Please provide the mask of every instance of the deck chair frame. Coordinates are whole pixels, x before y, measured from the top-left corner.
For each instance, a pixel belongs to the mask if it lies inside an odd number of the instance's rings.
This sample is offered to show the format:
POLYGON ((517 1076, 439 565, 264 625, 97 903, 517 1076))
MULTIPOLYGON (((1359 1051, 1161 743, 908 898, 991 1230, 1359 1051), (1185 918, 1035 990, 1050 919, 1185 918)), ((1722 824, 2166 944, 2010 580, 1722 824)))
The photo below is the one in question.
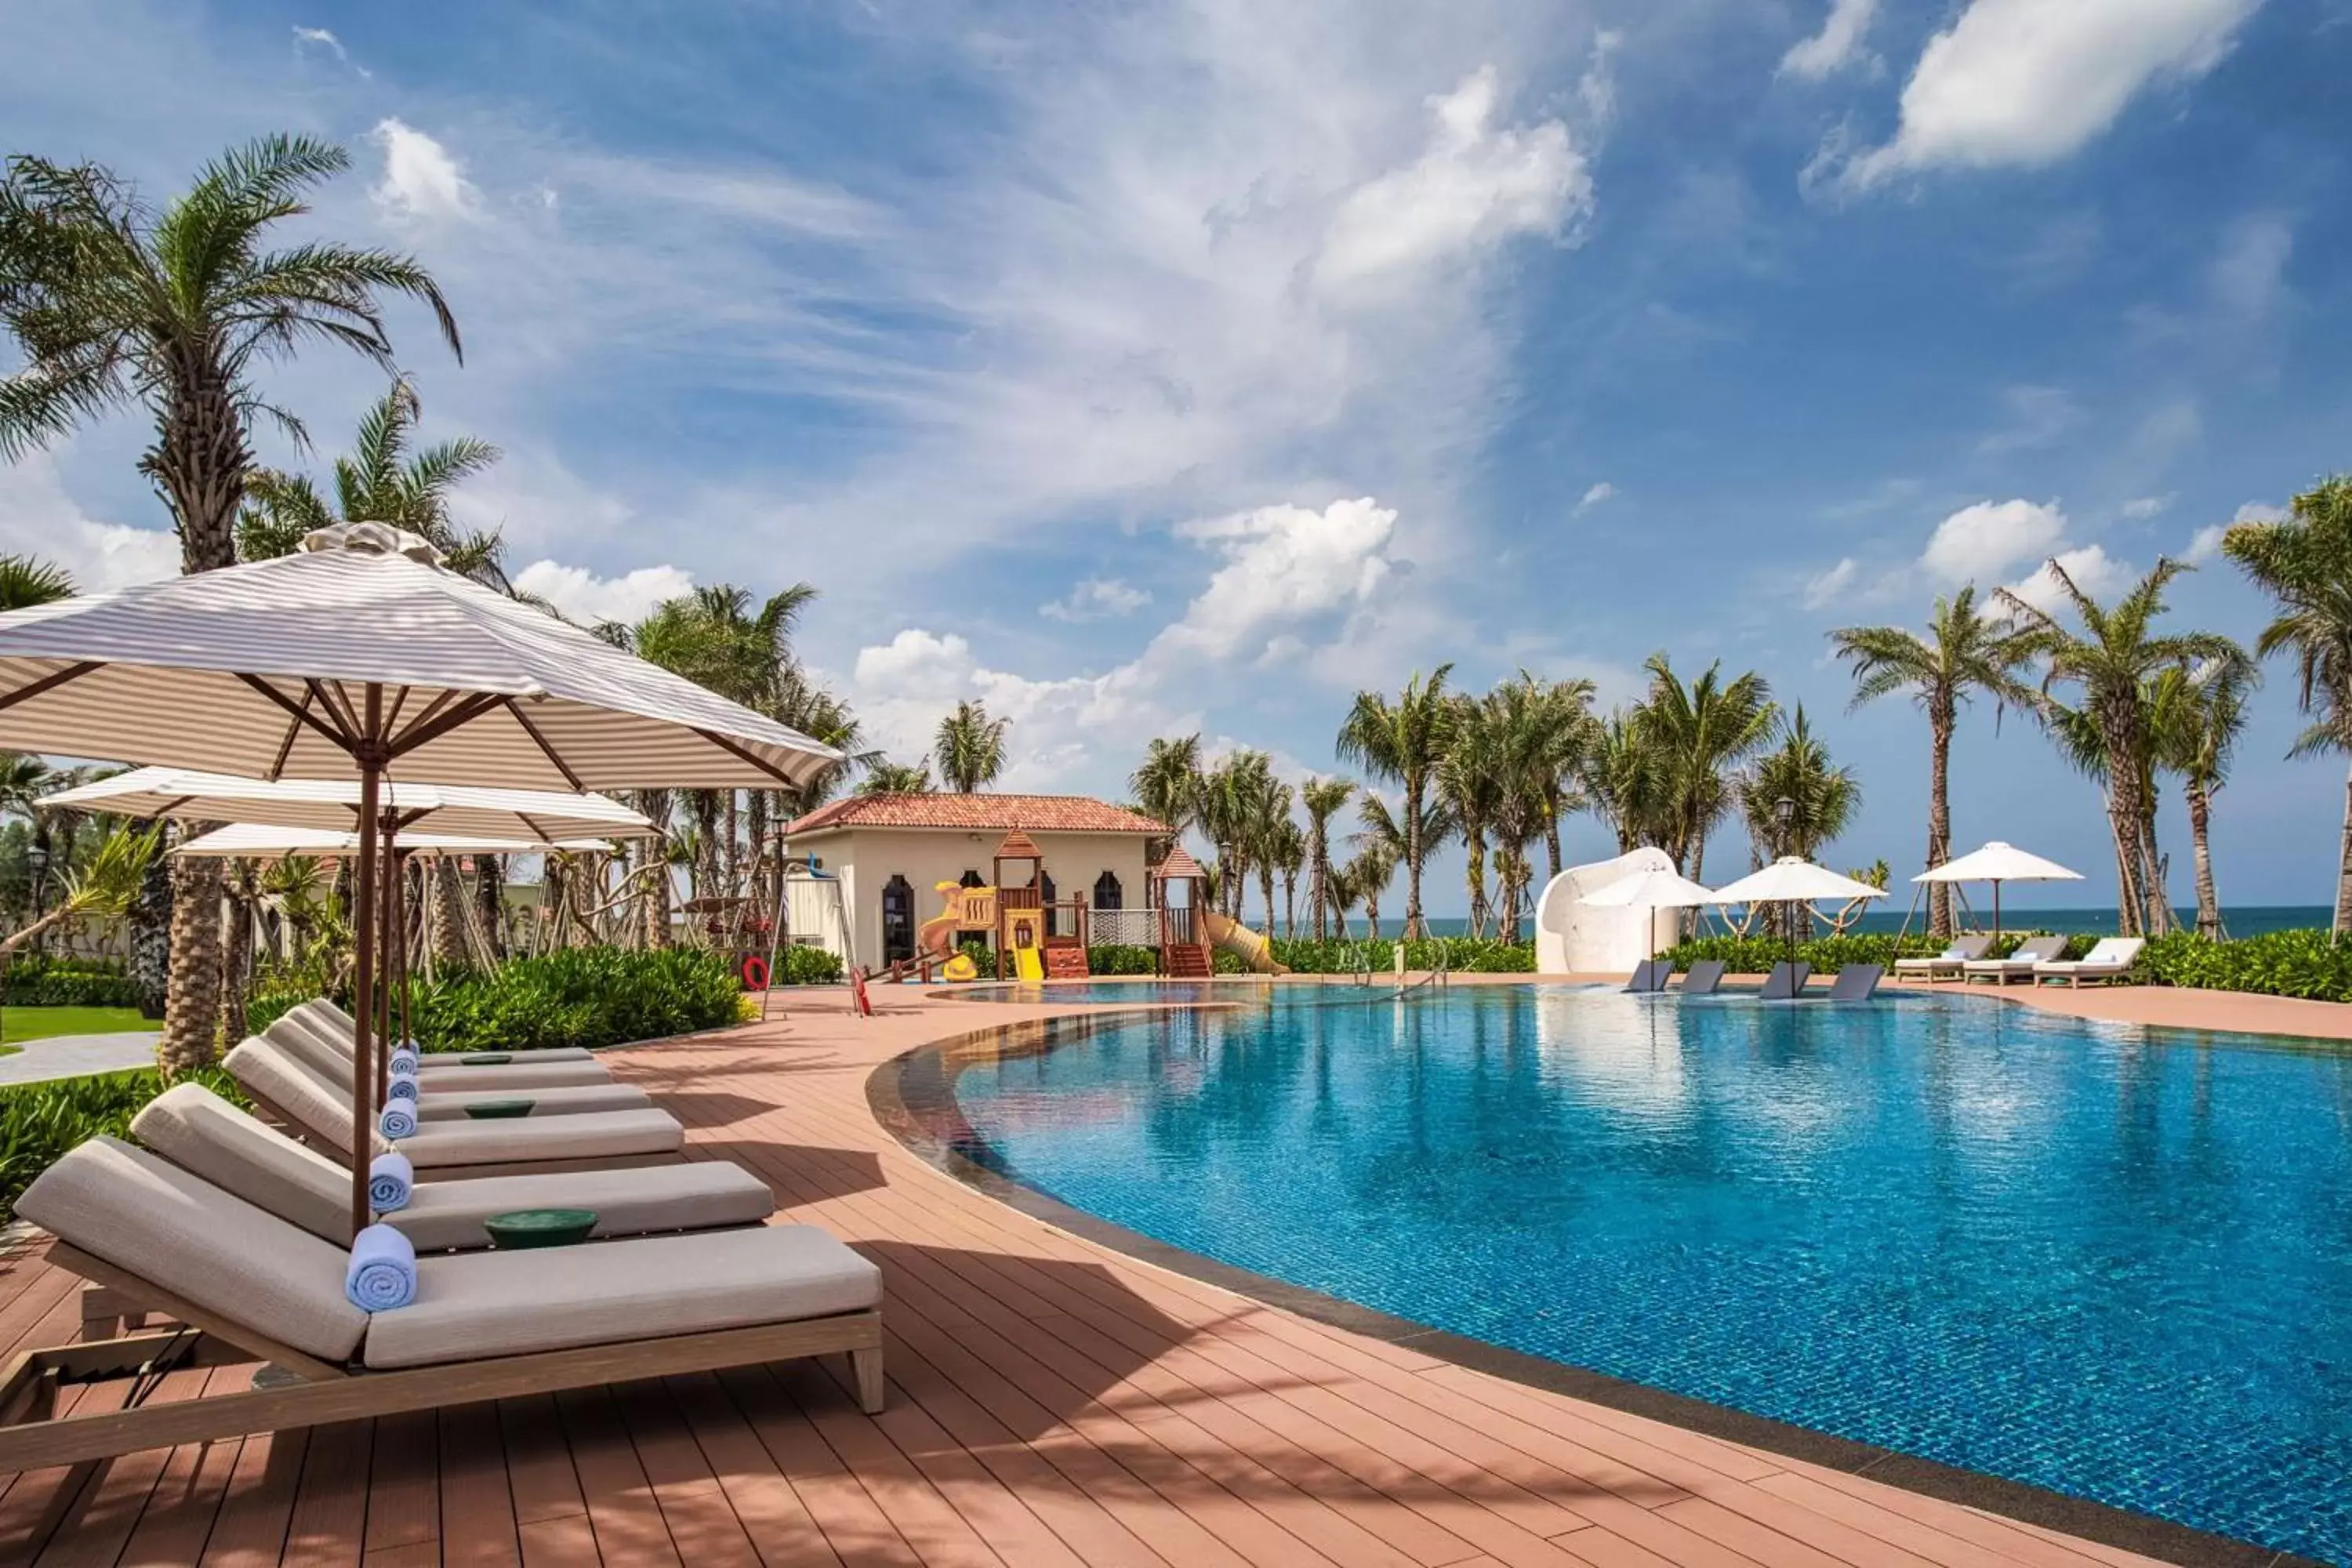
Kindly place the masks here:
POLYGON ((173 1318, 198 1332, 153 1332, 20 1352, 0 1373, 0 1473, 83 1463, 139 1451, 504 1398, 839 1352, 850 1356, 861 1409, 879 1415, 885 1396, 882 1313, 879 1308, 813 1319, 398 1370, 365 1371, 334 1365, 236 1324, 136 1274, 59 1241, 50 1247, 50 1262, 173 1318), (187 1347, 190 1365, 223 1365, 258 1357, 302 1377, 301 1384, 82 1415, 57 1415, 57 1394, 65 1384, 136 1374, 174 1343, 187 1347))

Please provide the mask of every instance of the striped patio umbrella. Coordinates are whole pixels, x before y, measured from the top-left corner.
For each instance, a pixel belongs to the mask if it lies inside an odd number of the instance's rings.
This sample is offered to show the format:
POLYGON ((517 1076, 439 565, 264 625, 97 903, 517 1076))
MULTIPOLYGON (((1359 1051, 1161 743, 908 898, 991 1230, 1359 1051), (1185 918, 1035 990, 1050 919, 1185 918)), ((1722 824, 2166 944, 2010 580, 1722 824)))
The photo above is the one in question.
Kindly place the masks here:
MULTIPOLYGON (((262 779, 157 766, 136 769, 51 794, 38 804, 144 819, 162 817, 229 822, 247 826, 348 833, 357 829, 360 785, 357 780, 262 779)), ((381 788, 380 805, 404 848, 421 847, 421 835, 496 840, 489 853, 568 840, 632 837, 652 834, 652 825, 643 815, 603 795, 389 782, 381 788)))
MULTIPOLYGON (((378 835, 386 777, 543 791, 621 788, 796 786, 841 758, 837 751, 441 567, 437 551, 417 535, 366 521, 313 532, 297 554, 0 615, 0 747, 280 778, 358 781, 356 984, 361 997, 374 996, 378 835)), ((367 1224, 368 1138, 353 1138, 352 1223, 367 1224)), ((368 1123, 373 1074, 353 1073, 354 1125, 368 1123)), ((364 1062, 372 1050, 372 1007, 362 1007, 355 1046, 364 1062)))
MULTIPOLYGON (((360 852, 360 837, 356 831, 281 826, 256 824, 231 824, 177 846, 170 853, 187 858, 277 859, 294 857, 322 858, 348 858, 360 852)), ((432 833, 404 834, 399 845, 404 854, 428 856, 525 854, 551 851, 586 853, 610 850, 609 841, 593 838, 539 841, 489 838, 432 833)))

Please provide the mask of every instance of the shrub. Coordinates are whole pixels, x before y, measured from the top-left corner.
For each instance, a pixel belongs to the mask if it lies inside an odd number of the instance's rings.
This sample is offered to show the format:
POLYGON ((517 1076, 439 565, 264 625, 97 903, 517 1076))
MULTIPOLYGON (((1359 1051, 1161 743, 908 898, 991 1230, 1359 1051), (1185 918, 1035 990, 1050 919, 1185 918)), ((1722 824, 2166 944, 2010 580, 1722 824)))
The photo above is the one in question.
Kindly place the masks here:
MULTIPOLYGON (((127 1139, 131 1118, 167 1086, 160 1071, 151 1068, 0 1088, 0 1218, 13 1217, 13 1204, 30 1183, 64 1153, 90 1137, 105 1135, 127 1139)), ((247 1102, 226 1074, 217 1068, 205 1068, 183 1076, 242 1106, 247 1102)))
POLYGON ((414 979, 411 1001, 416 1037, 427 1051, 523 1050, 569 1047, 602 1047, 726 1026, 740 1020, 742 992, 730 955, 704 949, 633 950, 606 947, 568 950, 510 962, 497 969, 414 979))
MULTIPOLYGON (((1945 951, 1948 942, 1916 932, 1898 937, 1890 933, 1844 933, 1801 940, 1796 945, 1796 957, 1822 974, 1834 973, 1849 963, 1875 963, 1891 971, 1897 957, 1927 957, 1945 951)), ((1681 942, 1660 955, 1679 971, 1686 971, 1695 961, 1722 961, 1733 973, 1763 973, 1789 957, 1789 944, 1780 937, 1753 934, 1747 936, 1706 936, 1681 942)), ((2007 956, 2033 931, 2007 932, 1992 945, 1988 956, 2007 956)), ((2084 934, 2069 936, 2066 956, 2081 957, 2098 939, 2084 934)))
POLYGON ((2153 939, 2143 952, 2141 963, 2157 984, 2190 988, 2234 991, 2336 1002, 2352 1001, 2352 945, 2335 944, 2327 931, 2289 929, 2232 941, 2215 942, 2189 932, 2153 939))
POLYGON ((7 963, 5 990, 0 992, 0 1000, 12 1006, 138 1006, 140 1000, 138 986, 124 973, 119 961, 52 956, 37 953, 19 953, 7 963))
POLYGON ((1157 972, 1157 949, 1149 946, 1128 944, 1103 944, 1088 948, 1088 960, 1090 973, 1100 976, 1150 976, 1157 972))
MULTIPOLYGON (((1419 939, 1404 943, 1405 967, 1412 971, 1426 971, 1444 966, 1455 973, 1532 973, 1535 954, 1532 945, 1465 936, 1419 939)), ((1272 942, 1274 957, 1297 973, 1351 973, 1368 966, 1375 974, 1393 971, 1397 943, 1390 939, 1276 939, 1272 942)))
POLYGON ((783 948, 779 959, 781 973, 778 983, 793 985, 835 984, 844 977, 844 965, 839 955, 814 945, 796 944, 783 948))

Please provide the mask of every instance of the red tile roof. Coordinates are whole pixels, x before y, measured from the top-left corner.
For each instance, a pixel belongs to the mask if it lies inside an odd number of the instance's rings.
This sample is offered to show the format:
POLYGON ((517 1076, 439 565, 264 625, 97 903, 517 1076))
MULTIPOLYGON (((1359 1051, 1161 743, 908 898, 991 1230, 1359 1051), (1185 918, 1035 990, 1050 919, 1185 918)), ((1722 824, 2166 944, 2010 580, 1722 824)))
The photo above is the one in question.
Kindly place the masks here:
POLYGON ((786 837, 855 827, 875 827, 1039 833, 1125 833, 1169 837, 1171 828, 1140 814, 1089 797, 1064 795, 935 793, 926 794, 854 795, 826 805, 792 823, 785 830, 786 837))

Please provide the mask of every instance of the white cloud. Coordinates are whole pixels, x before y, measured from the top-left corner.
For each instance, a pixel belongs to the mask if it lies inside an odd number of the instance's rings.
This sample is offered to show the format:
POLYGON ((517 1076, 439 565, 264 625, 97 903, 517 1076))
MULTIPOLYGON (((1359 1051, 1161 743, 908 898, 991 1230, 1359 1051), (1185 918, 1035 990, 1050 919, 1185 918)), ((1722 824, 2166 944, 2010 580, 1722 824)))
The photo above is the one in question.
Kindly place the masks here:
POLYGON ((1583 493, 1575 509, 1579 512, 1588 510, 1614 498, 1617 493, 1616 487, 1609 481, 1601 481, 1593 484, 1583 493))
MULTIPOLYGON (((2053 559, 2080 591, 2093 599, 2104 602, 2126 585, 2135 575, 2133 567, 2109 557, 2099 544, 2092 544, 2058 552, 2053 559)), ((2008 586, 2011 593, 2047 613, 2056 613, 2063 598, 2060 586, 2047 562, 2029 576, 2008 586)))
POLYGON ((65 569, 80 592, 103 591, 177 575, 182 566, 181 543, 173 531, 135 527, 91 519, 66 494, 53 455, 37 451, 12 464, 0 465, 0 552, 28 555, 65 569))
POLYGON ((2132 521, 2145 521, 2161 514, 2171 507, 2177 497, 2177 491, 2163 494, 2137 498, 2126 500, 2120 509, 2121 514, 2125 519, 2132 521))
POLYGON ((2258 321, 2271 315, 2286 296, 2285 269, 2294 247, 2294 226, 2282 216, 2266 214, 2245 217, 2229 226, 2208 278, 2213 300, 2226 315, 2246 324, 2258 321))
POLYGON ((1820 609, 1835 603, 1849 592, 1856 579, 1860 570, 1858 562, 1853 557, 1843 557, 1833 566, 1809 580, 1804 589, 1804 605, 1809 609, 1820 609))
POLYGON ((2010 423, 1981 439, 1979 450, 1988 455, 2043 447, 2054 443, 2082 422, 2084 413, 2073 396, 2061 387, 2026 384, 2008 388, 2002 395, 2011 414, 2010 423))
POLYGON ((2055 503, 2035 503, 2017 499, 2000 502, 1979 502, 1950 514, 1938 525, 1920 558, 1920 565, 1935 581, 1948 586, 1991 578, 2023 562, 2050 553, 2064 534, 2068 521, 2055 503))
POLYGON ((1223 563, 1180 621, 1162 632, 1161 639, 1192 647, 1218 659, 1277 651, 1264 637, 1269 627, 1288 626, 1360 605, 1370 598, 1391 569, 1386 552, 1399 514, 1368 497, 1333 502, 1320 511, 1286 503, 1183 524, 1175 531, 1180 537, 1208 544, 1223 557, 1223 563))
POLYGON ((1847 66, 1867 58, 1861 46, 1876 9, 1877 0, 1832 0, 1821 31, 1790 47, 1780 64, 1780 72, 1811 80, 1820 80, 1847 66))
POLYGON ((2105 130, 2140 89, 2159 79, 2191 79, 2207 72, 2224 57, 2236 29, 2261 6, 2262 0, 1972 0, 1950 27, 1930 39, 1902 94, 1900 128, 1893 141, 1846 163, 1843 179, 1851 186, 1866 187, 1900 173, 1943 167, 2039 166, 2064 159, 2105 130))
POLYGON ((1070 623, 1079 623, 1127 616, 1151 601, 1151 594, 1118 579, 1089 579, 1079 582, 1065 599, 1040 605, 1039 614, 1046 618, 1070 623))
POLYGON ((385 212, 397 218, 435 221, 468 217, 478 212, 480 194, 465 177, 459 165, 438 141, 394 118, 381 121, 371 133, 384 152, 384 173, 371 193, 385 212))
POLYGON ((1559 235, 1565 224, 1591 209, 1593 188, 1589 167, 1561 122, 1549 120, 1525 131, 1493 127, 1499 89, 1493 66, 1475 70, 1452 91, 1428 100, 1435 123, 1430 147, 1416 162, 1359 184, 1339 205, 1315 268, 1315 280, 1324 291, 1343 296, 1385 291, 1405 285, 1423 269, 1469 258, 1520 235, 1559 235))
POLYGON ((349 63, 349 56, 344 47, 333 32, 326 28, 307 26, 297 25, 291 28, 298 49, 306 45, 322 47, 332 53, 338 60, 349 63))
POLYGON ((2291 515, 2287 509, 2269 503, 2251 500, 2238 507, 2232 518, 2232 523, 2284 521, 2291 515))
POLYGON ((518 590, 547 599, 570 619, 590 625, 604 621, 634 622, 643 618, 662 602, 691 593, 693 582, 687 571, 669 564, 635 569, 615 578, 600 578, 585 569, 541 558, 514 574, 512 580, 518 590))
POLYGON ((2192 538, 2180 558, 2189 564, 2200 564, 2218 554, 2228 525, 2213 524, 2200 529, 2192 538))

